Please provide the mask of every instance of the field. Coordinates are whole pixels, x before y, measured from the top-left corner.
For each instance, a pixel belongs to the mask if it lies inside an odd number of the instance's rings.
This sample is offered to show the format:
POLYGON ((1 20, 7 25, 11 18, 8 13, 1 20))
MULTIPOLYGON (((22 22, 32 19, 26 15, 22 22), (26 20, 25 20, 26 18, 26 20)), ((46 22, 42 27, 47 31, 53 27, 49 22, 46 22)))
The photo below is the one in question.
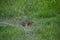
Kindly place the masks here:
POLYGON ((60 0, 0 0, 0 40, 60 40, 60 0), (22 26, 22 24, 20 24, 26 20, 31 20, 33 23, 26 28, 27 27, 22 26))

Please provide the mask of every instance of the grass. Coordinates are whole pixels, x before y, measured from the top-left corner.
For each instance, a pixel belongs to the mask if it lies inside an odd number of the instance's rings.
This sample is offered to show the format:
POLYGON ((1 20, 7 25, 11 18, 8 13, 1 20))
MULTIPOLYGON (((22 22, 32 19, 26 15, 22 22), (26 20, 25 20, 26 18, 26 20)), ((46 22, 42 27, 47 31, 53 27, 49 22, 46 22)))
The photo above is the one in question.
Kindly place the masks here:
POLYGON ((14 40, 22 39, 25 34, 23 29, 21 28, 15 27, 14 25, 14 27, 10 25, 6 25, 4 26, 0 26, 0 40, 14 40), (16 38, 17 39, 15 39, 15 38, 16 38))
POLYGON ((60 40, 60 30, 59 32, 60 28, 60 1, 58 0, 25 0, 27 1, 23 0, 1 0, 0 3, 0 40, 60 40), (24 27, 20 24, 26 20, 28 19, 32 20, 33 24, 32 22, 32 25, 31 25, 27 28, 24 27))

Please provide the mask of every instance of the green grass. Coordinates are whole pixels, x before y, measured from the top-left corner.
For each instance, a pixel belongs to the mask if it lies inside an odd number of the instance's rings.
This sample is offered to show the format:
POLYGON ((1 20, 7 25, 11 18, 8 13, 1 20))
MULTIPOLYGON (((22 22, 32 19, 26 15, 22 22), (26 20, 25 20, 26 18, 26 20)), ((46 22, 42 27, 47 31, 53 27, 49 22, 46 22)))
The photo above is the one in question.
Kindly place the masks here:
POLYGON ((59 32, 60 28, 60 0, 25 0, 27 1, 23 0, 1 0, 0 3, 0 40, 60 40, 60 30, 59 32), (28 19, 32 20, 33 24, 32 22, 32 26, 31 24, 28 28, 25 28, 20 24, 26 20, 28 19))
POLYGON ((60 11, 60 5, 59 0, 54 1, 52 0, 47 0, 49 1, 45 0, 38 0, 40 1, 36 0, 32 1, 33 0, 28 1, 28 0, 27 1, 23 0, 12 0, 14 1, 10 0, 2 0, 0 6, 0 15, 4 16, 5 17, 10 17, 14 16, 27 15, 32 14, 32 15, 36 13, 38 14, 38 17, 50 17, 55 16, 60 14, 59 9, 60 11))
POLYGON ((21 28, 19 28, 14 26, 8 25, 4 25, 6 26, 0 26, 0 40, 13 40, 23 39, 23 38, 25 34, 24 30, 21 28), (15 39, 15 38, 16 38, 17 39, 15 39))

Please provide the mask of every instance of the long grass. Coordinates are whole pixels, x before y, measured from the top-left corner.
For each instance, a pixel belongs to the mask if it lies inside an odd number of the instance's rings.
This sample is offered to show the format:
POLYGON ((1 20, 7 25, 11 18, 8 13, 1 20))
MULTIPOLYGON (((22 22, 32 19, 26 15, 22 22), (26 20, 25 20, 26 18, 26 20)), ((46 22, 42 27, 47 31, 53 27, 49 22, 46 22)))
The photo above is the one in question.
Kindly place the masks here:
POLYGON ((60 40, 60 30, 59 32, 60 28, 60 0, 0 0, 0 40, 60 40), (29 19, 33 22, 29 27, 28 25, 28 28, 23 27, 23 26, 20 24, 26 20, 29 19))

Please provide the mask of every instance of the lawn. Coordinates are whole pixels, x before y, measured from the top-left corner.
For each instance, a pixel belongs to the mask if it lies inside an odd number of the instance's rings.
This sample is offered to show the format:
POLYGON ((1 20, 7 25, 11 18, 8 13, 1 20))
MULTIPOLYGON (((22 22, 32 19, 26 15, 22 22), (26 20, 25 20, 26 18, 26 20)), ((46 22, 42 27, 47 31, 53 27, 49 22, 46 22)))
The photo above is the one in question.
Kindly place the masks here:
POLYGON ((0 40, 60 40, 60 0, 0 0, 0 40), (23 26, 22 26, 21 22, 22 23, 26 20, 31 20, 32 22, 32 24, 27 27, 27 28, 23 26))

